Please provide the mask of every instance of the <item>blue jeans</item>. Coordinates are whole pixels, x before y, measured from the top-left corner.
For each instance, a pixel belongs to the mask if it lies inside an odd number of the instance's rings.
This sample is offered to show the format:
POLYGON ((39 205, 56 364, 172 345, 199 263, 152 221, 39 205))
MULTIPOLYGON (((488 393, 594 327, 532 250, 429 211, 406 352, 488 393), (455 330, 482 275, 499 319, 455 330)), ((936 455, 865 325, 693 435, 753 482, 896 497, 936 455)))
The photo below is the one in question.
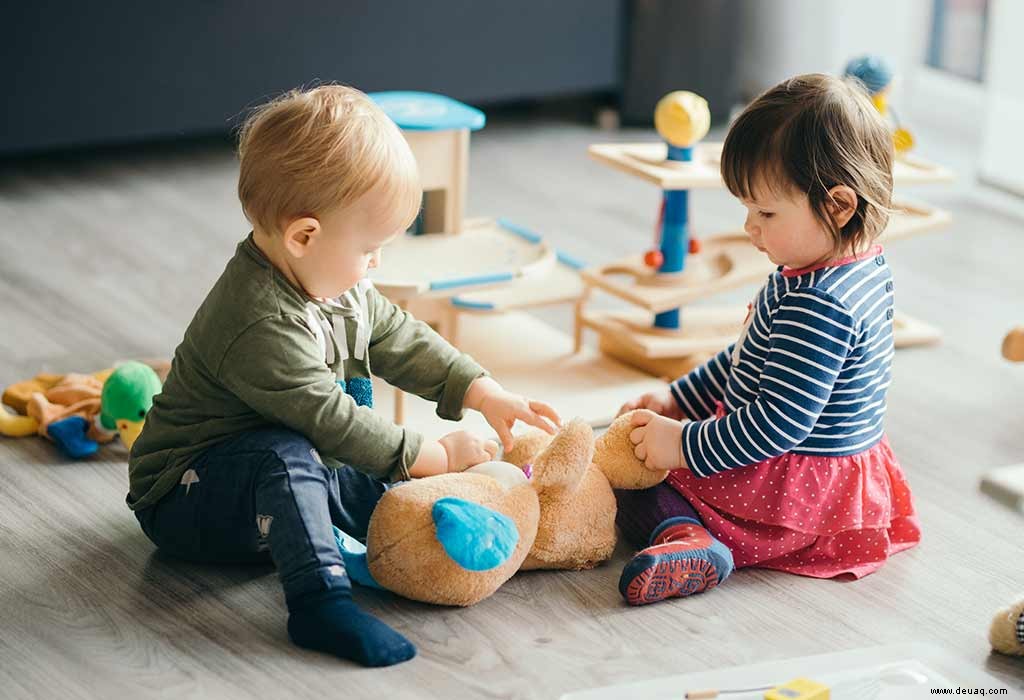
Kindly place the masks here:
POLYGON ((271 559, 277 567, 287 600, 331 589, 351 589, 333 532, 333 525, 358 538, 365 538, 371 513, 389 486, 346 465, 336 469, 324 465, 312 444, 302 434, 283 428, 270 428, 241 434, 214 446, 200 456, 175 488, 154 505, 135 513, 141 527, 152 542, 169 555, 191 561, 229 563, 265 562, 271 559))

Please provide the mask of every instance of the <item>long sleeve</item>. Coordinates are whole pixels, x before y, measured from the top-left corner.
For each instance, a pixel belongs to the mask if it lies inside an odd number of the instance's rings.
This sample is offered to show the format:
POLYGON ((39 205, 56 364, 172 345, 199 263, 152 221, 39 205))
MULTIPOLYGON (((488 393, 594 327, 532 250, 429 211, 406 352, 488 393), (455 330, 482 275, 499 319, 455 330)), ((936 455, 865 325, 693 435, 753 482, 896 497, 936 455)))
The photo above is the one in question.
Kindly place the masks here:
POLYGON ((426 324, 417 320, 372 288, 367 291, 369 302, 373 308, 374 323, 369 344, 370 363, 372 372, 394 386, 437 403, 437 413, 442 419, 461 420, 463 401, 470 384, 477 378, 485 375, 486 371, 468 356, 456 349, 426 324))
POLYGON ((359 405, 338 386, 335 375, 318 354, 315 339, 303 319, 288 315, 264 319, 255 323, 238 336, 227 350, 217 371, 219 380, 248 406, 269 421, 281 424, 305 435, 324 456, 333 458, 380 479, 406 479, 422 444, 422 437, 397 425, 368 408, 359 405))
POLYGON ((732 344, 689 373, 670 384, 672 395, 686 417, 691 420, 699 420, 714 416, 716 411, 716 402, 724 401, 725 389, 727 383, 731 358, 735 344, 732 344))
MULTIPOLYGON (((755 463, 786 453, 800 445, 811 433, 830 397, 835 383, 856 339, 856 322, 844 305, 829 294, 816 289, 798 289, 786 294, 771 321, 766 340, 768 350, 754 400, 722 418, 703 420, 686 424, 683 431, 683 451, 691 471, 701 477, 755 463)), ((752 326, 751 333, 760 333, 758 326, 752 326)))

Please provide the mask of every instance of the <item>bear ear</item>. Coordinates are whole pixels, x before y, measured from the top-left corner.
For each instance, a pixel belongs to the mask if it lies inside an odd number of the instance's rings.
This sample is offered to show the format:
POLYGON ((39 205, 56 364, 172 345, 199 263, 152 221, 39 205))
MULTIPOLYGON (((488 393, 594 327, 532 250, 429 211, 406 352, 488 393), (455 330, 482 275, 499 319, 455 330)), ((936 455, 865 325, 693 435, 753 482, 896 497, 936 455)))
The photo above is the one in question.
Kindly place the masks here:
POLYGON ((593 432, 590 426, 580 418, 576 418, 563 426, 550 443, 533 461, 531 481, 538 493, 554 494, 560 491, 571 492, 577 488, 592 460, 594 448, 593 432))
POLYGON ((554 440, 553 436, 542 430, 535 428, 531 428, 525 432, 514 436, 513 448, 502 455, 501 460, 514 465, 522 469, 528 464, 532 465, 537 457, 554 440))
POLYGON ((635 456, 629 436, 633 428, 632 417, 635 411, 631 411, 617 418, 603 435, 598 438, 595 445, 594 463, 605 475, 613 489, 629 489, 633 490, 650 488, 664 480, 668 476, 668 471, 654 471, 646 468, 642 462, 635 456))

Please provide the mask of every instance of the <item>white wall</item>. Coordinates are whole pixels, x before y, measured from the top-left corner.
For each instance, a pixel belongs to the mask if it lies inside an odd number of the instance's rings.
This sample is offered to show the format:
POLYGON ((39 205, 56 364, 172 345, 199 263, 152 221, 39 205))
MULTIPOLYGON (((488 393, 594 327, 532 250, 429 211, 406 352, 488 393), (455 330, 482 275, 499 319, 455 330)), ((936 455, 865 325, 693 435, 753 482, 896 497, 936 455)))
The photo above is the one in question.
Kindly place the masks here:
POLYGON ((1024 137, 1021 132, 1024 119, 1024 43, 1020 37, 1020 30, 1024 25, 1024 3, 1017 0, 993 0, 990 6, 988 49, 986 57, 986 110, 983 146, 980 165, 980 175, 984 180, 1024 195, 1024 137))
POLYGON ((908 77, 922 60, 930 27, 930 0, 744 0, 742 17, 739 68, 740 85, 748 98, 788 77, 809 72, 840 73, 849 59, 865 53, 877 54, 885 58, 897 76, 892 99, 897 102, 908 77))

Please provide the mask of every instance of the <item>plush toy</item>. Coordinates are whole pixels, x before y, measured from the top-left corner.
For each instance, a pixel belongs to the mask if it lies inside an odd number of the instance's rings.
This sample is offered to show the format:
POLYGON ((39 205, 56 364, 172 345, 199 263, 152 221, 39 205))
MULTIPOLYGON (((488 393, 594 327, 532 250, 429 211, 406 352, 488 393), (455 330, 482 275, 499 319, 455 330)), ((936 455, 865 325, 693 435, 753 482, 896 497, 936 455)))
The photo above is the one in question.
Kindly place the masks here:
POLYGON ((1003 340, 1002 349, 1002 353, 1005 359, 1014 362, 1020 362, 1024 361, 1024 326, 1018 326, 1007 333, 1003 340))
POLYGON ((15 438, 35 434, 51 439, 67 456, 77 459, 96 453, 100 444, 110 442, 118 434, 129 449, 138 435, 154 397, 161 390, 161 381, 152 367, 140 362, 126 362, 113 369, 90 374, 42 375, 8 388, 3 397, 4 402, 25 415, 12 416, 0 408, 0 434, 15 438))
POLYGON ((1024 596, 1008 607, 999 611, 994 617, 990 626, 989 637, 991 645, 996 651, 1010 655, 1024 656, 1024 596))
POLYGON ((659 483, 668 473, 648 471, 634 455, 629 436, 631 414, 625 414, 595 443, 591 428, 580 419, 567 423, 554 438, 539 431, 519 436, 503 462, 489 462, 469 470, 405 483, 387 492, 376 507, 369 525, 366 556, 369 574, 382 587, 414 600, 445 605, 471 605, 489 596, 519 569, 586 569, 609 559, 616 543, 615 519, 616 503, 612 488, 645 488, 659 483))

